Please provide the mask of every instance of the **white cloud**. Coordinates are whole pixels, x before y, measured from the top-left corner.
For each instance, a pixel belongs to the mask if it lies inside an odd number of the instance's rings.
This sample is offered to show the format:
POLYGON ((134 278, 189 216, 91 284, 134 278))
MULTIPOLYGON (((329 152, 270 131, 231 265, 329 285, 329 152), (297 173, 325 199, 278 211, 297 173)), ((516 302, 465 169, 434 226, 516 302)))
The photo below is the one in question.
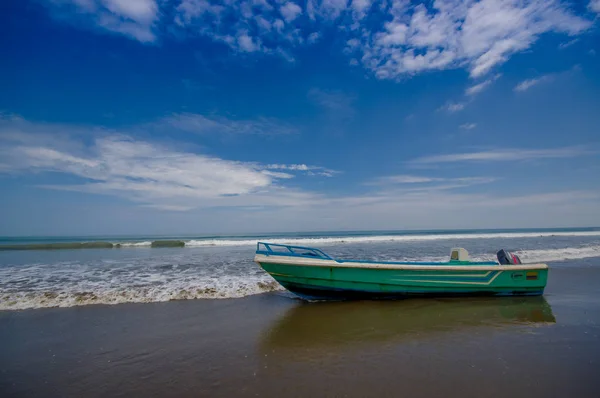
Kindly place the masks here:
POLYGON ((367 14, 370 8, 373 4, 377 2, 376 0, 352 0, 350 5, 353 11, 353 15, 355 23, 359 21, 364 18, 367 14))
POLYGON ((285 27, 285 23, 281 19, 277 19, 273 22, 273 26, 277 29, 277 31, 281 32, 284 28, 285 27))
POLYGON ((566 42, 560 43, 558 47, 560 50, 565 49, 577 43, 580 40, 577 38, 575 39, 573 39, 566 42))
POLYGON ((249 36, 247 32, 242 31, 237 38, 238 47, 241 51, 246 52, 253 52, 261 50, 261 44, 260 39, 256 38, 256 39, 249 36))
POLYGON ((487 80, 485 81, 480 83, 469 87, 465 90, 465 94, 470 96, 475 95, 481 92, 487 88, 491 83, 491 80, 487 80))
POLYGON ((291 62, 295 61, 290 52, 295 46, 305 44, 310 34, 296 26, 302 18, 302 8, 293 1, 257 0, 248 0, 219 2, 206 0, 183 0, 181 4, 176 7, 174 21, 187 35, 201 35, 226 45, 239 52, 252 53, 259 52, 272 55, 278 55, 291 62))
POLYGON ((547 159, 570 158, 588 155, 595 155, 597 152, 580 147, 564 147, 553 149, 536 149, 532 150, 520 149, 500 149, 487 151, 466 153, 459 153, 444 155, 425 156, 409 161, 409 164, 416 165, 467 162, 505 161, 517 161, 541 159, 547 159))
POLYGON ((299 173, 307 175, 332 176, 338 172, 321 167, 302 165, 266 165, 254 162, 241 162, 169 147, 160 143, 134 138, 130 135, 118 133, 102 129, 29 122, 20 118, 12 116, 0 118, 0 170, 4 173, 39 173, 48 172, 70 174, 81 178, 82 182, 69 185, 45 184, 44 188, 120 196, 143 205, 149 205, 166 209, 186 209, 211 206, 267 205, 289 205, 313 198, 314 194, 282 186, 279 182, 293 178, 299 173), (94 137, 91 143, 83 144, 87 137, 94 137))
MULTIPOLYGON (((410 191, 435 190, 446 190, 464 187, 479 184, 490 183, 498 179, 491 177, 454 177, 450 178, 444 177, 435 177, 408 175, 391 175, 377 178, 366 183, 366 185, 388 186, 401 185, 411 185, 410 191), (416 185, 418 188, 411 187, 416 185)), ((403 192, 407 192, 405 188, 403 192)))
POLYGON ((302 13, 302 9, 299 6, 292 2, 288 2, 281 6, 280 11, 281 15, 284 17, 285 21, 290 22, 294 20, 302 13))
POLYGON ((185 196, 214 198, 224 195, 237 195, 246 194, 260 188, 268 187, 274 181, 270 177, 248 165, 199 154, 174 151, 159 145, 133 139, 126 136, 108 136, 94 139, 94 144, 87 156, 83 157, 47 147, 31 146, 17 146, 12 148, 13 153, 20 158, 20 166, 35 170, 61 172, 77 175, 93 181, 69 187, 78 190, 96 192, 111 192, 129 194, 137 200, 144 200, 142 195, 146 195, 148 201, 175 196, 185 196))
POLYGON ((527 79, 521 82, 512 89, 517 92, 521 92, 526 91, 532 87, 542 83, 546 83, 554 80, 558 78, 566 77, 575 73, 581 71, 581 66, 577 64, 569 69, 561 72, 555 73, 546 74, 536 78, 527 79))
POLYGON ((443 110, 452 113, 458 112, 464 109, 466 105, 465 103, 457 102, 449 102, 442 107, 438 110, 443 110))
POLYGON ((379 183, 389 183, 406 184, 425 183, 435 181, 437 181, 437 179, 429 177, 416 176, 412 175, 397 175, 393 176, 380 177, 376 181, 379 183))
POLYGON ((348 4, 348 0, 321 0, 321 4, 318 12, 319 12, 320 16, 327 19, 334 20, 338 18, 345 9, 346 11, 348 4))
POLYGON ((465 123, 459 126, 461 129, 470 130, 474 129, 477 125, 476 123, 465 123))
POLYGON ((348 54, 352 53, 352 52, 356 51, 356 49, 360 48, 361 43, 360 42, 358 39, 353 38, 346 41, 346 46, 343 51, 348 54))
POLYGON ((118 16, 142 23, 149 24, 157 18, 158 6, 154 0, 102 0, 101 2, 111 12, 118 16))
POLYGON ((262 174, 276 178, 285 179, 290 179, 296 177, 292 174, 281 172, 277 172, 266 170, 265 170, 261 172, 264 173, 262 174))
POLYGON ((160 18, 159 6, 156 0, 49 0, 52 6, 64 7, 70 5, 75 7, 79 15, 83 15, 92 20, 95 25, 106 30, 124 35, 144 43, 154 42, 156 40, 155 25, 160 18))
POLYGON ((304 164, 288 164, 290 165, 282 164, 269 164, 264 167, 268 169, 287 170, 295 170, 308 171, 310 167, 304 164))
POLYGON ((600 13, 600 0, 590 0, 589 5, 588 3, 588 8, 592 11, 597 12, 595 13, 600 13))
POLYGON ((495 81, 500 78, 501 74, 497 74, 492 78, 486 80, 480 83, 473 85, 469 87, 465 90, 465 94, 469 96, 473 96, 478 94, 485 90, 486 89, 495 81))
POLYGON ((214 20, 220 20, 221 14, 225 12, 225 7, 221 5, 212 3, 208 0, 182 0, 180 4, 176 8, 176 15, 174 21, 177 25, 183 26, 192 23, 194 19, 205 15, 214 20))
POLYGON ((453 68, 464 66, 468 67, 472 77, 479 77, 487 73, 495 66, 504 62, 513 54, 528 48, 536 41, 541 34, 548 32, 566 33, 572 35, 577 34, 591 26, 591 22, 573 15, 568 8, 559 2, 546 0, 512 1, 483 0, 479 2, 466 2, 450 0, 436 0, 430 9, 421 4, 413 8, 403 4, 396 8, 396 12, 390 12, 394 18, 385 24, 385 30, 374 32, 367 32, 366 38, 363 42, 364 50, 363 64, 381 78, 395 78, 429 70, 453 68))
POLYGON ((269 164, 262 167, 269 170, 279 170, 300 171, 305 172, 306 175, 317 176, 333 177, 335 175, 341 173, 338 171, 318 166, 312 166, 304 164, 269 164))
POLYGON ((313 32, 311 33, 310 33, 307 39, 307 42, 310 44, 316 43, 321 37, 321 34, 318 32, 313 32))
POLYGON ((272 27, 272 23, 270 21, 259 15, 259 16, 256 17, 255 20, 259 28, 264 30, 266 31, 270 31, 272 27))
POLYGON ((541 83, 547 82, 552 80, 554 76, 554 75, 550 74, 549 75, 545 75, 538 78, 527 79, 521 82, 514 87, 514 91, 521 92, 525 91, 532 87, 541 83))

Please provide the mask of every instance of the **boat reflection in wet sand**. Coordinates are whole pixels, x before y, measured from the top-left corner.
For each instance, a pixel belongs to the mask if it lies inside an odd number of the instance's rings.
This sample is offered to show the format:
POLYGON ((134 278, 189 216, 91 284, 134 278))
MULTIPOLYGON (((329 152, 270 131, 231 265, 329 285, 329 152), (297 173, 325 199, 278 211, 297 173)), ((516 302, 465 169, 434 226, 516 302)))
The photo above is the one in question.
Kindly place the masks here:
POLYGON ((355 301, 311 303, 302 303, 290 309, 263 335, 262 348, 264 352, 284 353, 292 350, 305 353, 312 348, 321 353, 333 350, 337 347, 360 346, 377 343, 409 341, 433 338, 440 334, 456 332, 469 334, 486 330, 499 330, 514 327, 527 327, 554 324, 556 321, 549 304, 543 297, 513 297, 501 299, 486 297, 462 300, 450 299, 424 299, 393 301, 355 301))

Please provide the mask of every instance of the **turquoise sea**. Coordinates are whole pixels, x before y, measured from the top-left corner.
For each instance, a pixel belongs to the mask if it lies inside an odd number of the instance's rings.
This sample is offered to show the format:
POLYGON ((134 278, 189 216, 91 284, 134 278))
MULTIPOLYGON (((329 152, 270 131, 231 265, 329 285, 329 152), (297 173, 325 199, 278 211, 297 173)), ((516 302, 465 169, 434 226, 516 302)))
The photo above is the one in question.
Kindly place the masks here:
POLYGON ((395 231, 366 231, 293 233, 178 236, 100 236, 78 237, 0 237, 0 310, 96 304, 115 304, 129 302, 152 302, 179 299, 212 299, 240 297, 282 289, 252 261, 257 240, 317 247, 336 257, 397 261, 446 261, 452 247, 463 247, 469 250, 471 257, 478 260, 493 260, 498 249, 502 248, 517 252, 525 262, 546 262, 553 266, 567 266, 571 262, 600 256, 600 228, 558 229, 395 231))

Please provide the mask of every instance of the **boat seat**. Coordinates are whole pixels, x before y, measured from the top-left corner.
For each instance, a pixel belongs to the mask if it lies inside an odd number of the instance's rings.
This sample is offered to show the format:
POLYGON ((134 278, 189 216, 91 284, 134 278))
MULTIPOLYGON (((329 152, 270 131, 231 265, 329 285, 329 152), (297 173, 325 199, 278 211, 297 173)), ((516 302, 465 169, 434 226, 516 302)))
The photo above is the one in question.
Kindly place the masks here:
POLYGON ((451 251, 450 261, 454 261, 467 262, 469 261, 469 255, 467 250, 463 248, 452 248, 451 251))

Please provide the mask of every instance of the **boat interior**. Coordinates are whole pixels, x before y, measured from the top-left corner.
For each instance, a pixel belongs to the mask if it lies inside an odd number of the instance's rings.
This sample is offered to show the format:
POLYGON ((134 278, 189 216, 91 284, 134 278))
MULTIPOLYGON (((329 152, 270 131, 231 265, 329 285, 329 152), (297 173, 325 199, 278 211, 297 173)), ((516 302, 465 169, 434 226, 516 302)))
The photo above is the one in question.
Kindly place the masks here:
POLYGON ((295 257, 317 259, 334 261, 338 263, 366 262, 370 263, 393 264, 422 264, 441 265, 446 264, 450 265, 459 264, 485 265, 510 264, 521 264, 521 261, 516 254, 503 250, 497 252, 498 261, 488 261, 478 262, 470 261, 468 251, 463 248, 451 248, 450 261, 446 262, 387 262, 367 260, 353 260, 337 259, 332 257, 320 249, 307 247, 263 242, 258 242, 257 247, 256 254, 268 256, 278 256, 295 257))

